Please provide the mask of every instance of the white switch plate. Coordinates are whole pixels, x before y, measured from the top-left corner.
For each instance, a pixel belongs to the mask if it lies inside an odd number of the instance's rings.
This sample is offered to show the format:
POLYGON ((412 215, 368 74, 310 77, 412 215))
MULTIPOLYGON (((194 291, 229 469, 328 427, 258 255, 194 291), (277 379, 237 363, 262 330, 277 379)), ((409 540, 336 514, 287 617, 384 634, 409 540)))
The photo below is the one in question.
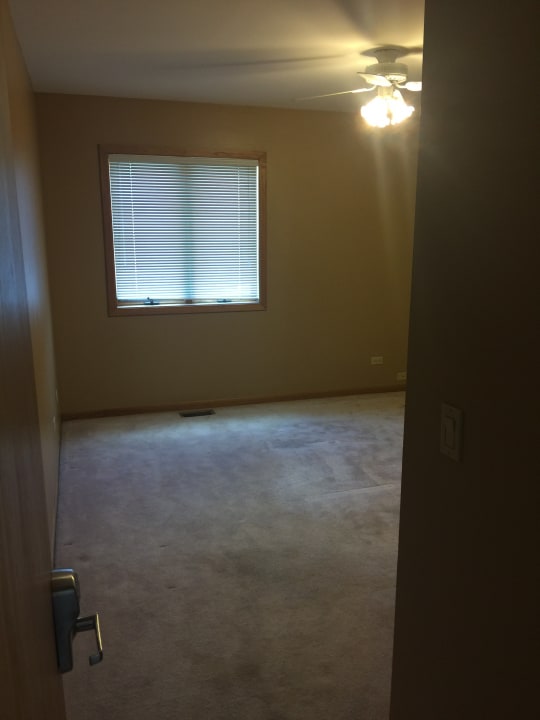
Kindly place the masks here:
POLYGON ((384 360, 383 356, 371 356, 371 365, 383 365, 384 361, 384 360))
POLYGON ((399 381, 406 381, 407 377, 407 372, 405 371, 401 371, 396 374, 396 380, 399 381))
POLYGON ((462 457, 463 415, 463 410, 444 403, 441 406, 440 443, 440 452, 455 461, 460 461, 462 457))

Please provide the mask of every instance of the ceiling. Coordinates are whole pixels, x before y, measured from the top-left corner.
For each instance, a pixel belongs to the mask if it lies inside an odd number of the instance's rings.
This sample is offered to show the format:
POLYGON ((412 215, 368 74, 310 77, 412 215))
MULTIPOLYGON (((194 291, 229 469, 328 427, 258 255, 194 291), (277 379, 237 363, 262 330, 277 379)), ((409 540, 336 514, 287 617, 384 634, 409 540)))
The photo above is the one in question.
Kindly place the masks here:
MULTIPOLYGON (((376 59, 361 54, 365 51, 386 44, 414 47, 423 45, 424 0, 228 0, 90 0, 11 0, 13 19, 35 91, 281 107, 351 112, 374 96, 370 93, 305 100, 299 98, 367 86, 356 74, 376 59)), ((399 60, 409 65, 409 80, 421 80, 421 54, 415 53, 399 60)))

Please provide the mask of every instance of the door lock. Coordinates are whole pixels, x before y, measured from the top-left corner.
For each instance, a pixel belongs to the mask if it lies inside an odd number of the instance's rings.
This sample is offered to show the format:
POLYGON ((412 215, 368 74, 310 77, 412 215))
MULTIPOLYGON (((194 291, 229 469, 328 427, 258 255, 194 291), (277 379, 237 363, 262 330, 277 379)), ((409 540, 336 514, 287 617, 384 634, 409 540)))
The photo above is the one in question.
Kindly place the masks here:
POLYGON ((58 667, 62 674, 73 669, 72 641, 77 633, 91 631, 95 633, 97 652, 89 656, 89 664, 94 665, 102 661, 103 655, 99 618, 98 614, 83 617, 79 617, 80 607, 80 591, 78 574, 71 569, 54 569, 51 575, 51 584, 58 667))

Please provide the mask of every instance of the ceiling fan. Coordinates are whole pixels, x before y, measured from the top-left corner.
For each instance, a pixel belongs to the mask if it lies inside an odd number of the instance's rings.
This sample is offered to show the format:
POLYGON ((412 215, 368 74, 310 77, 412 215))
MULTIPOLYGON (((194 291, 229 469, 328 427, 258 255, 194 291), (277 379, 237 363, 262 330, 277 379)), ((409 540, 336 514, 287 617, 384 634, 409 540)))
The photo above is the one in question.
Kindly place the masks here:
POLYGON ((369 125, 382 128, 391 125, 397 125, 410 117, 414 110, 413 106, 406 103, 401 93, 402 89, 413 92, 419 92, 422 88, 422 81, 408 81, 408 67, 405 63, 397 62, 398 58, 409 54, 421 52, 422 48, 409 48, 388 45, 366 51, 362 54, 374 57, 378 61, 367 67, 365 71, 357 73, 367 82, 369 86, 350 90, 325 94, 302 99, 311 99, 341 95, 377 91, 376 97, 369 103, 361 107, 360 111, 363 118, 369 125))
POLYGON ((384 88, 403 89, 414 92, 419 92, 422 88, 422 81, 408 81, 408 67, 405 63, 397 62, 397 59, 406 55, 420 53, 423 49, 419 47, 410 48, 390 45, 367 50, 362 55, 375 57, 377 62, 367 67, 365 72, 357 72, 371 87, 365 87, 349 90, 307 97, 302 99, 312 99, 347 94, 370 92, 378 88, 384 88))

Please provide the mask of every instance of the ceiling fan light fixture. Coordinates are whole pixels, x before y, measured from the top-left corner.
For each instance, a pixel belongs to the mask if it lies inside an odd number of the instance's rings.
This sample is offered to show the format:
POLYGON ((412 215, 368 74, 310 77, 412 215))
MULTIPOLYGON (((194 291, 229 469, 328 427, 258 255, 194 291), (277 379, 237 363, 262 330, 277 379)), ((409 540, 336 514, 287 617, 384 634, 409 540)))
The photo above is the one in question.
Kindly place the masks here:
POLYGON ((360 114, 367 124, 373 127, 383 128, 392 125, 398 124, 409 118, 415 110, 413 106, 406 104, 400 91, 396 88, 380 88, 377 97, 367 104, 361 107, 360 114))

